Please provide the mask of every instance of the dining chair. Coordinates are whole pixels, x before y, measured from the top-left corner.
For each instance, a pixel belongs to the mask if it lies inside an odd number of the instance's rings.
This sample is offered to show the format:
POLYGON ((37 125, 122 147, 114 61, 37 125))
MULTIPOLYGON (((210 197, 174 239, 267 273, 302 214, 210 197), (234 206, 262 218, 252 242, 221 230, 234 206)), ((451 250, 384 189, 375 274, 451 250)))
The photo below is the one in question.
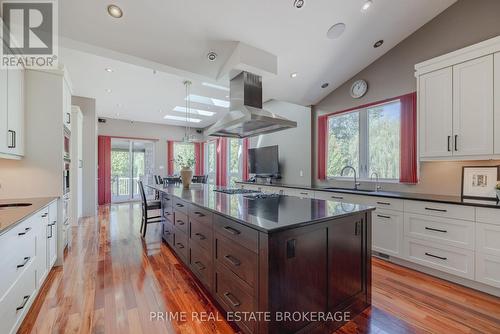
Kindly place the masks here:
POLYGON ((154 210, 161 210, 161 201, 147 201, 144 189, 143 182, 139 180, 138 182, 138 186, 140 193, 142 201, 142 216, 141 227, 140 231, 142 234, 143 239, 146 235, 147 225, 153 223, 159 223, 162 221, 161 216, 149 216, 147 211, 154 210))
POLYGON ((192 183, 197 183, 206 184, 208 179, 208 175, 194 175, 192 179, 192 183))

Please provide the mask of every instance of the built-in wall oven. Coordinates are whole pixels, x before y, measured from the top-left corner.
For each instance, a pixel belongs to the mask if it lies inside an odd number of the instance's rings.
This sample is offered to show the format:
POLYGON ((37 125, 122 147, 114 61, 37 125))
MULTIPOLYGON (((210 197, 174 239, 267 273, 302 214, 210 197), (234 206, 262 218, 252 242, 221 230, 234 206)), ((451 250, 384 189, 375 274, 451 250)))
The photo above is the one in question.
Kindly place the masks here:
POLYGON ((69 160, 65 160, 64 162, 63 177, 63 194, 65 195, 69 193, 70 191, 70 162, 69 160))

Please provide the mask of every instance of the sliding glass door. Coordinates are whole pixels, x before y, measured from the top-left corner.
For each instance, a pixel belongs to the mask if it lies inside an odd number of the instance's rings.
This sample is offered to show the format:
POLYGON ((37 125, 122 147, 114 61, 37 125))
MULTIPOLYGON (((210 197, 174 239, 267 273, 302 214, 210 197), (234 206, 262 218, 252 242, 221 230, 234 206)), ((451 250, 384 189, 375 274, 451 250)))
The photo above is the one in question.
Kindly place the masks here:
MULTIPOLYGON (((111 176, 112 202, 119 202, 136 200, 140 200, 140 195, 137 181, 141 180, 146 184, 153 182, 154 164, 154 142, 148 141, 137 140, 116 138, 112 138, 111 143, 111 176)), ((149 196, 150 191, 146 188, 146 192, 149 196)))

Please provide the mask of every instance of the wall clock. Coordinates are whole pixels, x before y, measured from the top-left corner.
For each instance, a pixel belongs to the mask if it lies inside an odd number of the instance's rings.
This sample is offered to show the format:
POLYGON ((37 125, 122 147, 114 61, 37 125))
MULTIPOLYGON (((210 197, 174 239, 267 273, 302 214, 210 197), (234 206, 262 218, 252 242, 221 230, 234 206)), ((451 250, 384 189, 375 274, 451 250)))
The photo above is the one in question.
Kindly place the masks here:
POLYGON ((366 93, 368 89, 368 85, 366 81, 364 80, 356 80, 352 85, 350 89, 350 94, 352 97, 357 99, 363 97, 366 93))

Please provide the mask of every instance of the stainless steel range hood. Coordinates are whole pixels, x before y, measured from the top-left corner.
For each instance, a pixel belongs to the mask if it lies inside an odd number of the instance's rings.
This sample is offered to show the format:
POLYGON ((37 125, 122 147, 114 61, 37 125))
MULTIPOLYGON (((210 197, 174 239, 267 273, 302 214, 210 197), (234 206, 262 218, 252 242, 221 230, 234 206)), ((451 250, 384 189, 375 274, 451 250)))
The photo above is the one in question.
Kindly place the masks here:
POLYGON ((282 117, 266 110, 262 109, 262 80, 260 76, 244 71, 233 78, 230 82, 230 108, 228 114, 211 126, 206 129, 204 133, 208 136, 212 136, 242 138, 250 137, 297 127, 297 123, 282 117))

